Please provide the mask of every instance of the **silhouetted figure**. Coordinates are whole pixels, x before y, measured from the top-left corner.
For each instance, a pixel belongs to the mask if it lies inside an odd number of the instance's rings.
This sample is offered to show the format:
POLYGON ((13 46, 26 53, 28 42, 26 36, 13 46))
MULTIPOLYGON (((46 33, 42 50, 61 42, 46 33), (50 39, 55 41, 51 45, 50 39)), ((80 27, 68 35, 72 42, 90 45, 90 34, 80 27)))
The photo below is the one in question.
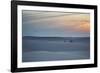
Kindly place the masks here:
POLYGON ((68 41, 72 43, 73 41, 72 40, 68 41))
POLYGON ((66 42, 66 40, 63 41, 66 42))
MULTIPOLYGON (((72 43, 74 41, 70 40, 68 41, 72 43)), ((66 40, 63 41, 66 42, 66 40)))

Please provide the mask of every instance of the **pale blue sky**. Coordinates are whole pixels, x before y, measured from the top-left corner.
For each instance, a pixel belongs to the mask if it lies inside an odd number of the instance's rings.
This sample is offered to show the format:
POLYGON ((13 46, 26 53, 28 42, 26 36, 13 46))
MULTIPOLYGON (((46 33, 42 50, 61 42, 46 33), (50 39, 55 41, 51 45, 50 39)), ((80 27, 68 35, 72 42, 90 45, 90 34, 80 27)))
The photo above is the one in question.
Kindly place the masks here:
POLYGON ((59 12, 51 12, 41 11, 37 11, 23 10, 22 13, 22 30, 23 34, 21 35, 26 36, 33 36, 48 37, 88 37, 90 34, 90 15, 87 13, 88 14, 84 13, 69 13, 65 12, 67 13, 59 12))

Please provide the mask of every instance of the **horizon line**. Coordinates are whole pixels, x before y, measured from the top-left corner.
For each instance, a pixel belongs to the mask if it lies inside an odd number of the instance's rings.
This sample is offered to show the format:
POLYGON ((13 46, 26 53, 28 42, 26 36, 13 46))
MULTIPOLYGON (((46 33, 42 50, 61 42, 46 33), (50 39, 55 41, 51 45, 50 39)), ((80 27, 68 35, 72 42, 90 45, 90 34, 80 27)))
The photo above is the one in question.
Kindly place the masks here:
MULTIPOLYGON (((21 36, 24 37, 64 37, 62 36, 21 36)), ((83 37, 81 36, 64 36, 67 37, 83 37)), ((85 37, 91 37, 89 36, 82 36, 85 37)))

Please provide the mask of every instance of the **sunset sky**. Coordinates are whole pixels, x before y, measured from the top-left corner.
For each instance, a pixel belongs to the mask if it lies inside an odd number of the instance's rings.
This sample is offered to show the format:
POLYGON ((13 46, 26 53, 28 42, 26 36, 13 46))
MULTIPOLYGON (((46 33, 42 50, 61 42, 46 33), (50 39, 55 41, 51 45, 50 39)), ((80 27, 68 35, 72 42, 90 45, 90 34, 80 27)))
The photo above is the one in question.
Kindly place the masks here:
POLYGON ((26 36, 33 36, 48 37, 89 37, 90 35, 90 14, 88 13, 84 13, 68 12, 70 13, 66 12, 55 12, 37 11, 27 10, 23 10, 22 13, 22 30, 23 34, 21 35, 26 36))

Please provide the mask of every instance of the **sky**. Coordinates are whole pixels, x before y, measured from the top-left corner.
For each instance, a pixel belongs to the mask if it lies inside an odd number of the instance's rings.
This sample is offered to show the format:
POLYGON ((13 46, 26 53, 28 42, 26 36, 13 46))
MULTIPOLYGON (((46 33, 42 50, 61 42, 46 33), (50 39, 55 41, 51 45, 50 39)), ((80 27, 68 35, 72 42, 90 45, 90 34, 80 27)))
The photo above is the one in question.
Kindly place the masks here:
POLYGON ((25 36, 31 36, 46 37, 89 37, 90 35, 90 14, 88 13, 84 13, 68 12, 58 12, 46 11, 42 11, 26 10, 22 10, 22 35, 25 36))

